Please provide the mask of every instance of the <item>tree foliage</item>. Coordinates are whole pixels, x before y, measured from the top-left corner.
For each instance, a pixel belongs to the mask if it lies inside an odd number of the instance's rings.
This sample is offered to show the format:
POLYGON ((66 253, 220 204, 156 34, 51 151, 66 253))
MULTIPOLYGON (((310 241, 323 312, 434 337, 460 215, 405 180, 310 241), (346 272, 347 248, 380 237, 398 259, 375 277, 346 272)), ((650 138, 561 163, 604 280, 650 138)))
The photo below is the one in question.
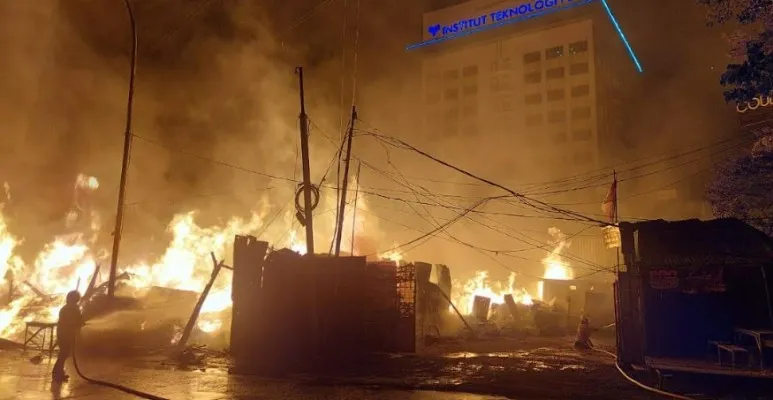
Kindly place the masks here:
POLYGON ((728 36, 732 56, 743 57, 743 63, 730 63, 721 78, 721 84, 727 88, 724 94, 726 102, 739 102, 748 101, 756 96, 773 92, 773 0, 696 0, 707 8, 708 25, 732 23, 738 23, 740 28, 728 36))
POLYGON ((730 160, 721 165, 716 171, 716 175, 707 192, 707 197, 712 207, 715 217, 732 217, 744 220, 769 235, 773 236, 773 181, 773 149, 770 145, 772 143, 769 136, 761 139, 755 146, 756 151, 730 160))

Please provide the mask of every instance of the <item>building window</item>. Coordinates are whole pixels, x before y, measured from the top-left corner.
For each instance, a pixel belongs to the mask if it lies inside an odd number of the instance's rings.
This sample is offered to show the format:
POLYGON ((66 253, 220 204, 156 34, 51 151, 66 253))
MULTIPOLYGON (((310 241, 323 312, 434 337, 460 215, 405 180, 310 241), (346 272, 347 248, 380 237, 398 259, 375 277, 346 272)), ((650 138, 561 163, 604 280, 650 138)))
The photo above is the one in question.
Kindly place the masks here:
POLYGON ((551 123, 561 123, 566 121, 566 115, 565 111, 561 110, 553 110, 548 113, 548 122, 551 123))
POLYGON ((547 91, 547 100, 550 101, 556 101, 563 100, 565 97, 565 93, 564 89, 556 89, 552 90, 547 91))
POLYGON ((525 120, 525 123, 527 127, 533 127, 538 126, 543 124, 543 115, 541 114, 531 114, 533 115, 528 115, 525 120))
POLYGON ((572 56, 573 55, 585 52, 589 51, 588 50, 588 45, 587 41, 577 41, 579 42, 574 42, 569 44, 569 52, 572 56))
POLYGON ((557 46, 555 47, 546 49, 545 52, 545 56, 546 60, 555 59, 560 57, 563 56, 564 52, 564 47, 562 46, 557 46))
POLYGON ((592 137, 592 133, 591 129, 579 129, 573 131, 573 140, 578 141, 587 141, 591 139, 592 137))
POLYGON ((450 89, 447 89, 444 94, 444 98, 447 100, 454 100, 458 99, 459 95, 459 93, 458 89, 454 88, 450 89))
POLYGON ((564 77, 565 73, 564 67, 557 67, 555 68, 551 68, 546 71, 546 75, 547 79, 559 79, 564 77))
POLYGON ((578 120, 589 119, 591 116, 591 111, 590 107, 577 107, 572 110, 572 119, 574 120, 578 120))
POLYGON ((536 51, 538 52, 533 52, 524 54, 523 58, 523 62, 524 64, 528 64, 537 63, 541 61, 541 56, 540 52, 536 51))
POLYGON ((473 77, 478 75, 478 67, 476 66, 467 66, 462 69, 462 76, 466 78, 473 77))
POLYGON ((476 86, 465 86, 464 88, 463 86, 462 92, 464 96, 473 96, 477 94, 478 92, 478 87, 476 86))
POLYGON ((439 103, 441 97, 439 92, 432 92, 427 95, 427 104, 432 105, 439 103))
POLYGON ((440 73, 436 72, 432 72, 432 73, 427 74, 426 79, 427 84, 430 86, 435 86, 439 84, 441 80, 441 78, 440 73))
POLYGON ((535 72, 531 72, 524 75, 524 81, 527 83, 537 83, 541 82, 541 74, 540 70, 535 72))
POLYGON ((457 108, 452 108, 445 111, 445 118, 447 122, 455 122, 458 120, 459 116, 459 109, 457 108))
POLYGON ((450 71, 445 71, 443 75, 444 80, 454 80, 459 78, 459 71, 457 70, 448 70, 450 71))
POLYGON ((514 110, 513 102, 511 100, 507 99, 505 100, 503 100, 501 104, 501 110, 504 112, 510 112, 514 110))
POLYGON ((561 144, 566 142, 567 140, 567 135, 565 131, 558 131, 560 132, 556 132, 552 135, 552 139, 555 144, 561 144))
POLYGON ((594 158, 592 153, 585 151, 581 151, 583 152, 576 152, 574 155, 574 160, 575 164, 580 165, 586 165, 592 163, 594 158))
POLYGON ((570 66, 570 75, 576 75, 585 74, 589 72, 589 65, 586 61, 582 63, 575 63, 570 66))
POLYGON ((501 72, 512 71, 516 69, 514 62, 508 57, 500 58, 495 61, 491 64, 491 68, 492 72, 496 73, 501 72))
POLYGON ((464 117, 469 117, 476 116, 478 111, 478 109, 477 105, 468 105, 463 107, 462 112, 462 113, 464 117))
POLYGON ((526 95, 524 100, 525 104, 529 105, 540 104, 542 101, 542 94, 540 93, 532 93, 534 94, 530 94, 526 95))
POLYGON ((581 97, 588 96, 589 94, 589 85, 585 84, 587 85, 581 85, 575 86, 571 88, 571 96, 575 98, 577 97, 581 97))

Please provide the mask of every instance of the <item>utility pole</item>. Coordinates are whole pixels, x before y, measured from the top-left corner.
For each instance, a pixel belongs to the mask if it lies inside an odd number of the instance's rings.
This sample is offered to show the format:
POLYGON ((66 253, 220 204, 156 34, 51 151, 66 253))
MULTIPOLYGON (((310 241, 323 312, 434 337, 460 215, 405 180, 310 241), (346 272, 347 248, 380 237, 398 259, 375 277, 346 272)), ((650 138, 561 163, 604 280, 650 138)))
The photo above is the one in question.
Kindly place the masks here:
POLYGON ((353 212, 352 230, 351 241, 351 248, 350 255, 354 255, 355 232, 356 228, 356 217, 357 205, 359 189, 360 177, 361 167, 362 163, 360 161, 358 164, 356 179, 356 183, 354 203, 353 212))
POLYGON ((127 100, 127 107, 126 122, 123 154, 117 208, 115 224, 113 235, 114 238, 112 250, 107 293, 109 298, 115 298, 115 290, 117 267, 122 230, 126 183, 130 159, 130 150, 132 138, 132 120, 134 89, 136 67, 137 45, 137 33, 135 17, 129 0, 124 0, 125 5, 130 19, 132 35, 132 45, 131 52, 129 84, 127 100))
POLYGON ((303 223, 306 229, 306 237, 307 255, 314 256, 314 245, 312 207, 311 193, 312 189, 310 174, 309 147, 308 140, 308 118, 306 114, 305 105, 303 71, 302 67, 297 67, 296 71, 299 76, 300 102, 300 126, 302 161, 304 205, 304 210, 303 223))
POLYGON ((351 121, 347 138, 347 151, 345 161, 343 180, 342 184, 338 218, 336 232, 337 230, 335 252, 336 257, 340 256, 340 250, 345 210, 348 185, 348 179, 350 163, 352 147, 353 133, 355 121, 357 117, 355 106, 352 106, 351 121))

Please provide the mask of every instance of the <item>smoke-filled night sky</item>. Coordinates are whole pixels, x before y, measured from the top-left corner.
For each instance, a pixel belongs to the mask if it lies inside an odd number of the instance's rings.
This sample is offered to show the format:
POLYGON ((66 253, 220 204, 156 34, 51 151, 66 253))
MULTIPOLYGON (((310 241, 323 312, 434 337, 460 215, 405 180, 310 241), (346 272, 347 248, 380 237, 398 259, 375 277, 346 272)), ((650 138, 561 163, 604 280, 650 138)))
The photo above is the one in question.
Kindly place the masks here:
MULTIPOLYGON (((504 151, 479 138, 442 146, 421 137, 420 53, 406 53, 403 46, 421 39, 421 13, 455 3, 451 1, 302 0, 293 2, 234 0, 133 0, 137 19, 139 48, 133 133, 122 260, 145 258, 167 246, 165 229, 174 214, 197 210, 200 225, 258 212, 268 221, 278 214, 272 234, 281 236, 294 226, 292 201, 296 182, 301 180, 298 125, 299 104, 295 66, 305 67, 313 181, 336 185, 334 156, 354 98, 359 114, 358 128, 400 138, 469 171, 488 170, 486 154, 504 151)), ((123 140, 130 43, 129 21, 122 0, 1 1, 0 126, 0 180, 9 183, 12 199, 6 208, 12 232, 26 239, 22 250, 31 254, 62 230, 64 215, 71 206, 74 179, 80 172, 98 177, 101 184, 94 200, 104 217, 103 242, 109 247, 118 187, 123 140)), ((705 11, 689 0, 611 1, 646 70, 636 81, 625 82, 628 101, 617 159, 630 160, 670 152, 683 152, 736 131, 733 109, 722 101, 719 75, 729 61, 721 32, 705 27, 705 11)), ((360 199, 368 210, 359 214, 373 251, 412 240, 450 219, 481 197, 501 193, 410 152, 385 146, 364 134, 355 138, 354 157, 362 162, 360 199)), ((447 264, 463 275, 483 268, 506 277, 508 267, 539 275, 545 250, 534 248, 509 258, 488 250, 530 247, 517 238, 546 243, 548 228, 555 226, 574 234, 589 226, 544 217, 514 202, 501 202, 411 249, 407 258, 447 264), (491 230, 492 221, 503 225, 491 230)), ((701 201, 711 159, 667 170, 661 164, 639 172, 661 171, 620 184, 620 217, 703 217, 693 203, 701 201), (679 180, 680 199, 666 208, 653 205, 652 191, 679 180)), ((570 185, 556 186, 564 196, 541 195, 540 200, 597 215, 606 181, 595 181, 590 195, 565 196, 570 185)), ((332 229, 335 192, 323 187, 323 203, 316 209, 318 234, 327 236, 332 229)), ((503 171, 486 177, 514 188, 534 188, 533 171, 503 171)), ((555 173, 557 178, 589 173, 569 168, 555 173)), ((327 252, 329 238, 317 246, 327 252)), ((594 229, 580 235, 598 235, 594 229)))

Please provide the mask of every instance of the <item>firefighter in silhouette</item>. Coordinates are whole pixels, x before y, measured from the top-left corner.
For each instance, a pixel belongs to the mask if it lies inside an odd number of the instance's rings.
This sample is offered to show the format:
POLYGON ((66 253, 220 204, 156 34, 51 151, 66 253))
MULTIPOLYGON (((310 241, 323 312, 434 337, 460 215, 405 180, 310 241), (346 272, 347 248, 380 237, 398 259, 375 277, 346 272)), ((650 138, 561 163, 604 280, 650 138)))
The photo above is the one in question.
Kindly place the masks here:
POLYGON ((64 382, 70 377, 65 374, 64 365, 68 358, 71 356, 80 334, 80 330, 84 324, 78 304, 81 298, 79 291, 70 291, 66 296, 66 304, 60 309, 57 327, 57 336, 59 351, 57 360, 53 368, 52 375, 53 381, 58 382, 64 382))
POLYGON ((575 344, 574 345, 576 349, 589 350, 593 348, 593 344, 590 337, 593 330, 590 326, 588 318, 586 316, 582 316, 581 320, 578 326, 575 344))

